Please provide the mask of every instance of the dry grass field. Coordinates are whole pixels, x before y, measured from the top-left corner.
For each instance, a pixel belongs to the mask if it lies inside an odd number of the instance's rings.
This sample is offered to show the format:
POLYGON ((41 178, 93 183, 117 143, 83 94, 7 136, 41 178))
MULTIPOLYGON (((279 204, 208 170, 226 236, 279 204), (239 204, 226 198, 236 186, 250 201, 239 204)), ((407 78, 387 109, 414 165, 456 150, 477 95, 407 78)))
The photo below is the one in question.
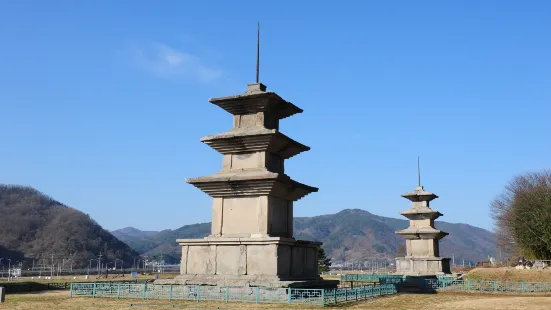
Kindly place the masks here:
MULTIPOLYGON (((115 275, 111 275, 107 278, 98 278, 97 275, 92 275, 86 280, 84 275, 72 276, 66 276, 54 277, 50 279, 34 277, 34 279, 30 277, 24 277, 17 280, 10 282, 13 283, 31 282, 42 283, 49 283, 72 282, 83 282, 106 281, 122 281, 145 280, 149 280, 153 281, 155 278, 155 274, 149 274, 143 275, 141 274, 136 277, 132 277, 128 274, 124 274, 126 275, 123 277, 115 275)), ((159 275, 161 279, 171 279, 175 277, 179 273, 163 273, 159 275)), ((8 283, 7 278, 1 279, 0 277, 0 284, 4 283, 8 283)))
MULTIPOLYGON (((67 291, 53 292, 29 294, 18 294, 8 295, 6 303, 0 305, 0 309, 15 309, 19 310, 28 309, 81 310, 103 309, 108 310, 120 309, 125 310, 152 309, 258 309, 321 309, 316 307, 266 304, 232 303, 227 304, 223 303, 203 302, 198 303, 192 302, 183 302, 127 300, 80 298, 69 298, 67 291)), ((536 310, 546 310, 551 309, 551 297, 545 296, 523 296, 488 294, 460 294, 441 293, 428 295, 406 294, 377 298, 359 303, 342 306, 337 308, 363 309, 408 310, 438 309, 459 310, 492 310, 496 309, 511 310, 525 309, 536 310)))
POLYGON ((513 268, 476 268, 467 273, 463 278, 473 280, 494 280, 498 281, 525 282, 551 282, 551 269, 546 269, 538 270, 534 269, 526 270, 517 270, 513 268))

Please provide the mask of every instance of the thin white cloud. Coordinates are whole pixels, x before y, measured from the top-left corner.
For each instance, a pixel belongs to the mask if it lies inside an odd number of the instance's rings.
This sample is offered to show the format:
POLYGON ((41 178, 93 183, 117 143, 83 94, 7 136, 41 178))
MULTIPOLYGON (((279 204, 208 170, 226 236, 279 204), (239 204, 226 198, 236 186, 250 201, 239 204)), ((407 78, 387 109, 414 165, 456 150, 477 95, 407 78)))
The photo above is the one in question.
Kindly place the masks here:
POLYGON ((138 66, 160 78, 169 78, 177 76, 183 76, 207 83, 214 81, 221 77, 224 73, 220 69, 206 64, 200 57, 171 47, 167 45, 158 43, 147 46, 134 49, 134 61, 138 66))

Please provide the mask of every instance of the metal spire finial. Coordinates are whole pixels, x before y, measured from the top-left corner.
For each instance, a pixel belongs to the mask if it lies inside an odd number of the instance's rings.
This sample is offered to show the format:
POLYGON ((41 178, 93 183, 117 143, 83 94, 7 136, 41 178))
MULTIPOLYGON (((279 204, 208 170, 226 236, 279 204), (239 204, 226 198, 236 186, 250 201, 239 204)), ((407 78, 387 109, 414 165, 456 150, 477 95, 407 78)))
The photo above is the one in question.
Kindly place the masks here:
POLYGON ((260 24, 258 21, 257 39, 257 48, 256 67, 256 82, 258 85, 259 81, 259 67, 260 49, 260 24))
POLYGON ((420 158, 418 155, 418 187, 422 186, 421 185, 421 181, 420 168, 420 158))

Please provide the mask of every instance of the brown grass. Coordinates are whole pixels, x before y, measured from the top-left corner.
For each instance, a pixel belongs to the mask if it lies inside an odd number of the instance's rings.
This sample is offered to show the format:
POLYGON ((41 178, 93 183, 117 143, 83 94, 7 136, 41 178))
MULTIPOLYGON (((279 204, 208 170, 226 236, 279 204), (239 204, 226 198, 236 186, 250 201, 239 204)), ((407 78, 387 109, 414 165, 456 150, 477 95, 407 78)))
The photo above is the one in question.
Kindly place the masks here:
POLYGON ((551 282, 551 270, 546 269, 538 270, 534 269, 526 270, 517 270, 513 268, 476 268, 467 273, 463 278, 473 280, 494 280, 498 281, 525 282, 551 282))
POLYGON ((68 292, 52 292, 48 292, 29 294, 13 294, 6 296, 6 304, 0 304, 0 309, 35 310, 35 309, 76 310, 90 310, 94 309, 111 310, 119 309, 124 310, 167 309, 176 309, 180 308, 187 309, 288 309, 321 309, 318 307, 306 307, 297 305, 262 304, 258 305, 249 303, 234 303, 226 304, 222 302, 204 302, 155 300, 121 299, 93 298, 80 297, 74 298, 70 298, 68 292))
MULTIPOLYGON (((124 274, 126 275, 123 277, 115 275, 111 275, 107 278, 98 278, 97 275, 92 275, 86 280, 84 275, 72 276, 66 276, 54 277, 48 280, 44 277, 40 278, 36 277, 35 276, 33 280, 31 277, 24 277, 14 281, 8 282, 7 279, 0 279, 0 283, 18 283, 25 282, 48 283, 78 282, 110 281, 122 281, 145 280, 155 280, 155 275, 151 274, 141 275, 141 274, 136 277, 132 277, 128 274, 124 274)), ((179 274, 177 273, 164 273, 160 274, 160 279, 169 279, 173 278, 179 274)))
MULTIPOLYGON (((174 304, 177 308, 192 309, 320 309, 319 307, 292 305, 239 303, 199 302, 180 301, 176 302, 165 301, 116 299, 69 298, 67 292, 46 292, 44 293, 7 295, 6 304, 0 304, 0 309, 11 309, 24 310, 29 309, 82 310, 90 310, 94 309, 111 310, 170 309, 174 304)), ((435 309, 454 310, 492 310, 496 309, 511 310, 523 309, 538 310, 547 310, 551 308, 551 297, 535 296, 515 296, 498 294, 440 293, 423 295, 417 294, 405 294, 376 298, 355 304, 346 305, 338 308, 365 309, 406 310, 431 310, 435 309)))
POLYGON ((374 299, 370 301, 350 307, 354 309, 362 309, 409 310, 432 310, 436 309, 453 310, 518 310, 522 309, 539 310, 546 310, 550 309, 551 301, 551 297, 509 296, 485 294, 458 294, 440 293, 438 294, 403 294, 374 299))

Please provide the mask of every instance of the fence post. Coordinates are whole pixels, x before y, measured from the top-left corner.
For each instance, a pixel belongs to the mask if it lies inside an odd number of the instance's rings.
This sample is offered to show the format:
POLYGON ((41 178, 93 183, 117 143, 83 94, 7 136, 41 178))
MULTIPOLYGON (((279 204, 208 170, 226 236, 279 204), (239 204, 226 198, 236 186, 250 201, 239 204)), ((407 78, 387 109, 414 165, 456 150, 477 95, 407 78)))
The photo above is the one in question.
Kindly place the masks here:
POLYGON ((259 302, 259 291, 260 287, 257 286, 255 290, 255 299, 257 305, 259 302))
POLYGON ((147 283, 144 283, 143 288, 142 295, 142 299, 144 300, 146 296, 147 287, 147 283))
POLYGON ((70 283, 70 297, 72 297, 73 289, 73 283, 70 283))
POLYGON ((120 299, 120 285, 121 285, 119 281, 117 288, 117 299, 120 299))
POLYGON ((96 295, 96 282, 93 283, 93 286, 92 295, 94 299, 96 295))
POLYGON ((227 285, 225 288, 225 302, 228 303, 229 299, 229 288, 227 285))
POLYGON ((345 287, 345 301, 348 301, 348 291, 345 287))
POLYGON ((337 289, 335 289, 333 290, 334 304, 337 304, 337 289))
POLYGON ((291 293, 291 288, 288 288, 288 304, 291 304, 291 298, 292 300, 291 293))
POLYGON ((170 284, 169 293, 169 301, 173 300, 172 299, 173 291, 173 284, 170 284))
POLYGON ((467 280, 467 289, 470 290, 471 290, 471 280, 467 280))
POLYGON ((325 306, 325 289, 322 289, 321 300, 322 298, 321 303, 322 304, 320 305, 325 306))
POLYGON ((525 285, 524 280, 521 284, 523 294, 525 291, 525 285))
POLYGON ((200 300, 200 287, 201 287, 199 283, 197 286, 197 288, 196 301, 199 302, 200 300))
POLYGON ((494 281, 494 291, 497 291, 497 281, 494 281))

